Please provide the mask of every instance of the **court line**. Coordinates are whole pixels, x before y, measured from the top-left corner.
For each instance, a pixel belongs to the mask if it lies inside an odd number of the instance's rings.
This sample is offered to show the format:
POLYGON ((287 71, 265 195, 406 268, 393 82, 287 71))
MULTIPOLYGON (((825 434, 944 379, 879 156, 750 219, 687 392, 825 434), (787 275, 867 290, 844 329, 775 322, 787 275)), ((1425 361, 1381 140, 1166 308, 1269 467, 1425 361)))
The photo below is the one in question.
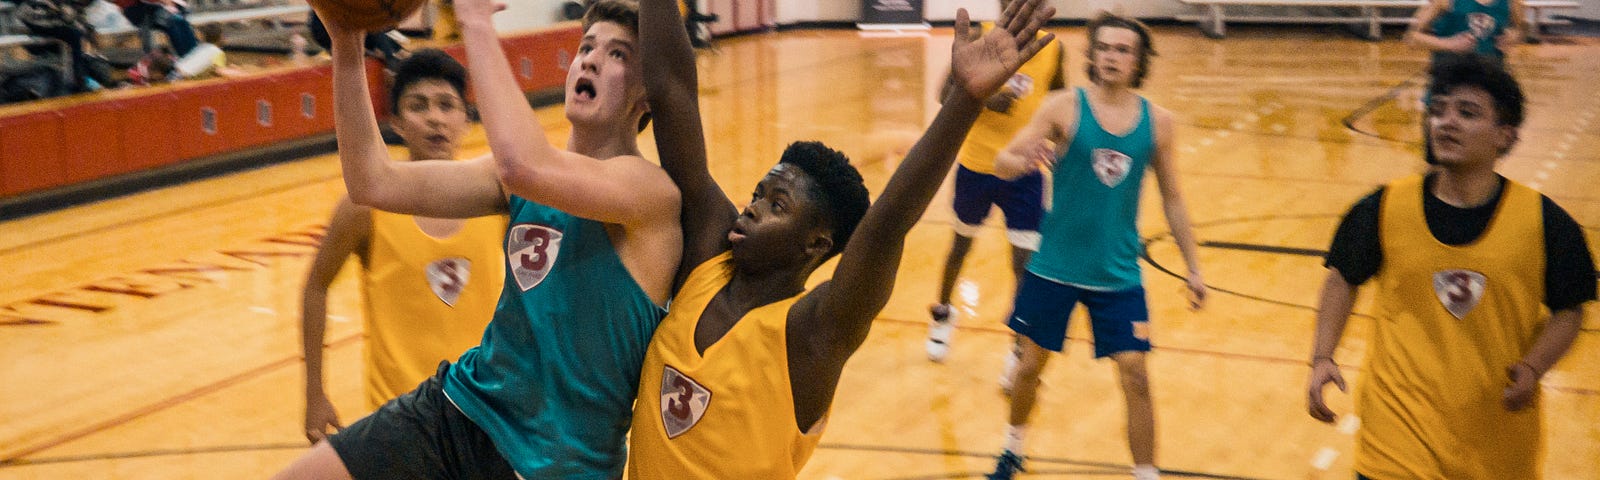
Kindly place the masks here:
MULTIPOLYGON (((1243 353, 1165 346, 1155 346, 1153 352, 1171 352, 1236 360, 1241 360, 1290 365, 1309 368, 1305 359, 1289 358, 1243 353)), ((1546 384, 1541 383, 1541 388, 1560 392, 1586 396, 1600 396, 1600 389, 1546 384)), ((993 334, 1014 335, 1011 329, 988 326, 958 325, 954 328, 959 330, 993 334)), ((874 321, 919 326, 926 326, 928 321, 909 320, 886 317, 879 317, 874 321)), ((1069 336, 1066 340, 1087 345, 1093 345, 1092 339, 1069 336)), ((1351 364, 1339 364, 1341 369, 1360 371, 1359 366, 1351 364)))
MULTIPOLYGON (((1369 114, 1385 103, 1396 99, 1403 90, 1414 87, 1412 80, 1426 81, 1427 72, 1424 71, 1407 78, 1383 94, 1373 98, 1339 121, 1349 130, 1365 136, 1383 141, 1403 144, 1420 146, 1421 142, 1387 138, 1378 133, 1365 131, 1353 126, 1356 120, 1369 114)), ((1550 129, 1536 129, 1528 128, 1523 131, 1543 133, 1566 133, 1562 130, 1550 129)), ((1589 163, 1600 161, 1600 159, 1576 157, 1565 160, 1589 163)), ((1518 154, 1531 158, 1548 159, 1555 158, 1547 155, 1536 155, 1518 154)), ((1415 126, 1420 129, 1419 123, 1415 126)))
POLYGON ((1315 257, 1324 257, 1329 253, 1325 250, 1246 243, 1211 241, 1202 241, 1199 246, 1204 247, 1247 251, 1315 257))
MULTIPOLYGON (((821 449, 876 452, 881 453, 900 453, 922 455, 933 455, 953 457, 995 458, 994 453, 944 449, 903 447, 857 444, 822 443, 817 447, 821 449)), ((1026 457, 1029 464, 1038 463, 1087 467, 1102 469, 1117 469, 1116 474, 1124 475, 1131 466, 1115 463, 1072 459, 1068 458, 1030 455, 1026 457)), ((1162 468, 1160 473, 1188 477, 1239 480, 1258 480, 1251 477, 1233 476, 1162 468)), ((959 473, 939 476, 896 477, 897 480, 909 480, 915 478, 940 479, 949 478, 962 478, 971 474, 959 473)), ((1027 472, 1034 475, 1065 472, 1031 471, 1027 472)), ((1083 473, 1099 473, 1091 471, 1083 473)), ((976 475, 983 475, 987 472, 976 475)))
MULTIPOLYGON (((1317 214, 1303 214, 1301 215, 1290 215, 1228 218, 1194 223, 1194 227, 1205 227, 1255 221, 1262 221, 1340 217, 1335 215, 1317 214)), ((1143 239, 1140 257, 1147 263, 1159 271, 1179 280, 1184 280, 1186 277, 1156 262, 1149 253, 1149 245, 1155 242, 1171 239, 1171 231, 1159 233, 1143 239)), ((1315 312, 1317 307, 1267 298, 1226 289, 1207 284, 1209 290, 1257 301, 1315 312)), ((1248 244, 1233 244, 1225 242, 1206 242, 1201 246, 1217 246, 1221 248, 1230 248, 1223 245, 1252 247, 1237 249, 1263 251, 1274 253, 1302 254, 1299 252, 1272 252, 1268 249, 1300 250, 1304 252, 1313 252, 1313 250, 1248 244)), ((1600 334, 1600 328, 1581 328, 1580 333, 1600 334)), ((1361 313, 1352 313, 1352 316, 1371 319, 1376 317, 1361 313)), ((1595 275, 1600 279, 1600 270, 1596 270, 1595 275)))
MULTIPOLYGON (((1261 355, 1205 350, 1166 346, 1158 346, 1154 349, 1161 352, 1173 352, 1232 359, 1292 365, 1304 367, 1308 364, 1305 359, 1276 357, 1261 355)), ((1013 331, 1006 328, 983 326, 961 325, 957 324, 956 329, 961 330, 995 334, 1014 335, 1013 331)), ((928 325, 927 321, 908 320, 885 317, 880 317, 875 321, 921 326, 928 325)), ((1086 345, 1093 345, 1092 339, 1069 336, 1066 340, 1086 345)), ((1341 365, 1342 368, 1350 369, 1349 365, 1341 365)))
POLYGON ((9 459, 0 461, 0 469, 11 467, 110 460, 217 453, 228 453, 273 450, 305 449, 309 444, 302 442, 296 443, 269 443, 249 445, 230 445, 176 449, 156 449, 150 450, 50 457, 31 459, 9 459))
MULTIPOLYGON (((217 207, 250 199, 258 199, 263 196, 281 193, 301 188, 315 187, 324 182, 341 178, 341 175, 332 175, 307 180, 266 190, 253 190, 249 193, 227 198, 219 199, 168 211, 150 214, 142 217, 127 219, 111 225, 97 227, 89 230, 74 232, 24 243, 0 249, 0 255, 6 255, 42 244, 72 239, 92 234, 102 234, 111 231, 166 217, 173 217, 198 210, 217 207)), ((79 208, 90 208, 112 199, 71 207, 68 210, 79 208)), ((185 182, 168 188, 184 185, 193 185, 198 182, 185 182)), ((151 193, 167 189, 163 188, 140 193, 151 193)), ((55 210, 49 213, 59 213, 67 210, 55 210)), ((289 162, 304 161, 309 158, 291 161, 289 162)), ((127 199, 132 197, 120 197, 117 199, 127 199)))
MULTIPOLYGON (((125 424, 138 419, 182 404, 208 394, 254 379, 279 368, 297 363, 303 360, 303 355, 295 354, 174 396, 132 411, 65 434, 0 458, 0 465, 8 464, 21 458, 125 424)), ((329 348, 340 347, 354 343, 362 338, 362 334, 358 332, 325 344, 329 348)))

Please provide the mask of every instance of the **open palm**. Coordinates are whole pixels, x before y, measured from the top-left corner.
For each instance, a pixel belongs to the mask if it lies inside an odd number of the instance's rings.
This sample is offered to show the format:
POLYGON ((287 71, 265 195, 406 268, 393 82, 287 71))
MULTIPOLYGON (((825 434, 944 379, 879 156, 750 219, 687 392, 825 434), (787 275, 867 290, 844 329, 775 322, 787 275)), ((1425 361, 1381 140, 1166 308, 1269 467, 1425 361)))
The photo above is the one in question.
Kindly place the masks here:
POLYGON ((976 35, 965 9, 959 9, 955 23, 955 37, 952 49, 952 65, 953 77, 960 87, 974 98, 985 99, 999 89, 1020 67, 1054 39, 1053 33, 1036 39, 1037 30, 1055 14, 1054 6, 1040 6, 1045 0, 1020 0, 1011 3, 995 23, 995 28, 980 36, 976 35))

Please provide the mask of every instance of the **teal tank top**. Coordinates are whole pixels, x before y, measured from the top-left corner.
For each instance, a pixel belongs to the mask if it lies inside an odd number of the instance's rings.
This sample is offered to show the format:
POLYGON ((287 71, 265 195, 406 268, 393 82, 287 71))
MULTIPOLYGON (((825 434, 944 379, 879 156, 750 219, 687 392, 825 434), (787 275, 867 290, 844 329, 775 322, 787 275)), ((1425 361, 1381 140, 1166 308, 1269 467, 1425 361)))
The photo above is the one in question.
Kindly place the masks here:
MULTIPOLYGON (((1432 25, 1433 35, 1443 38, 1454 36, 1463 32, 1470 32, 1476 40, 1476 53, 1498 61, 1503 60, 1503 54, 1494 41, 1507 27, 1510 20, 1510 0, 1492 0, 1487 6, 1475 0, 1452 0, 1450 12, 1441 12, 1432 25)), ((1435 52, 1434 57, 1436 61, 1443 52, 1435 52)))
POLYGON ((625 434, 630 426, 632 407, 647 346, 666 311, 654 304, 625 268, 602 223, 574 216, 512 195, 508 203, 511 222, 505 243, 508 264, 502 295, 480 345, 465 352, 445 375, 443 389, 450 400, 488 435, 515 471, 525 478, 613 479, 621 476, 626 460, 625 434))
POLYGON ((1140 118, 1134 129, 1122 137, 1107 132, 1096 119, 1084 90, 1079 88, 1076 92, 1079 107, 1077 129, 1069 146, 1058 160, 1053 177, 1052 208, 1041 224, 1041 247, 1028 264, 1028 271, 1050 280, 1100 290, 1126 290, 1142 285, 1138 258, 1142 248, 1136 225, 1143 176, 1154 150, 1154 130, 1148 101, 1140 96, 1140 118))

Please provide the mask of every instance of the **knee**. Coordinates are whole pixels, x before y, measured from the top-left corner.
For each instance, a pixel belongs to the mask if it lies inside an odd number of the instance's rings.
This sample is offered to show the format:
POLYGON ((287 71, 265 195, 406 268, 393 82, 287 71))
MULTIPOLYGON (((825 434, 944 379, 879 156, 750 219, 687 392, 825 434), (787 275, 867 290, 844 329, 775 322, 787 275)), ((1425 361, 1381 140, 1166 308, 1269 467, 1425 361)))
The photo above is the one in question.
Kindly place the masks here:
POLYGON ((1149 394, 1149 379, 1142 355, 1124 355, 1116 358, 1120 380, 1123 389, 1128 396, 1148 398, 1149 394))

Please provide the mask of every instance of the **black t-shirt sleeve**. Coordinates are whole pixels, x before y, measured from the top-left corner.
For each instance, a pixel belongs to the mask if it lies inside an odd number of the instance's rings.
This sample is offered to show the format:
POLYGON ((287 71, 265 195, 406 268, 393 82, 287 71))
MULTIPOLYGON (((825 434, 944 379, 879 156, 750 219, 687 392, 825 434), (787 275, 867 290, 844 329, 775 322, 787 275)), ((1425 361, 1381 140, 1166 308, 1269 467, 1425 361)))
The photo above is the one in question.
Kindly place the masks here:
POLYGON ((1585 302, 1597 300, 1597 283, 1595 266, 1581 227, 1568 213, 1548 197, 1543 197, 1543 217, 1546 260, 1545 279, 1545 305, 1553 311, 1580 307, 1585 302))
POLYGON ((1378 190, 1354 204, 1343 218, 1335 234, 1324 264, 1328 267, 1337 268, 1346 281, 1353 285, 1362 285, 1377 273, 1383 261, 1379 233, 1379 214, 1383 188, 1378 190))

